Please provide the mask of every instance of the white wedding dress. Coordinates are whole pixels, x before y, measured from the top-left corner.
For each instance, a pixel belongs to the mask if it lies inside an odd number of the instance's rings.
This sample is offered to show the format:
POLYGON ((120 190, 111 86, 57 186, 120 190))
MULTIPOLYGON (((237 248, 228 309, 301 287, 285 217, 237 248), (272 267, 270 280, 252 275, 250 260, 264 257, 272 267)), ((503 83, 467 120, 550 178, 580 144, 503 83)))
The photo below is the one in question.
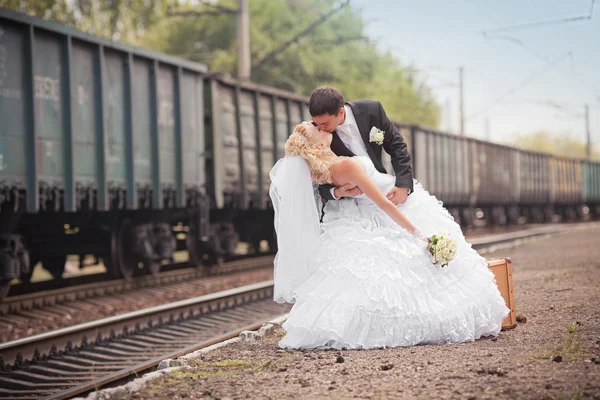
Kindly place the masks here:
MULTIPOLYGON (((364 194, 356 198, 327 202, 320 235, 321 245, 319 252, 310 257, 310 276, 295 290, 295 303, 282 327, 287 332, 279 344, 281 348, 298 349, 337 349, 376 348, 438 343, 454 343, 472 341, 481 337, 498 334, 503 320, 509 311, 497 287, 493 273, 488 269, 485 259, 478 255, 466 241, 459 226, 438 200, 423 189, 419 183, 415 182, 414 191, 400 209, 413 224, 427 237, 439 233, 448 233, 456 241, 457 249, 456 258, 443 268, 432 264, 424 242, 397 224, 364 194)), ((394 186, 395 177, 378 172, 369 157, 355 157, 362 162, 368 175, 385 194, 394 186)))

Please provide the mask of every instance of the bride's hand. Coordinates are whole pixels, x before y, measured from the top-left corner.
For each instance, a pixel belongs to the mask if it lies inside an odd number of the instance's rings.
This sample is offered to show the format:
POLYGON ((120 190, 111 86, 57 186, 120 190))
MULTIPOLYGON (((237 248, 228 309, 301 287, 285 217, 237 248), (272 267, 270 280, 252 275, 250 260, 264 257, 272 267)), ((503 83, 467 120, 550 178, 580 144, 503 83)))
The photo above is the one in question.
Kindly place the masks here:
POLYGON ((430 240, 427 238, 422 238, 422 239, 426 244, 426 250, 429 250, 430 248, 430 244, 431 246, 430 240))
POLYGON ((425 237, 417 228, 416 230, 411 233, 418 238, 426 243, 426 249, 429 250, 431 243, 429 239, 430 238, 425 237))

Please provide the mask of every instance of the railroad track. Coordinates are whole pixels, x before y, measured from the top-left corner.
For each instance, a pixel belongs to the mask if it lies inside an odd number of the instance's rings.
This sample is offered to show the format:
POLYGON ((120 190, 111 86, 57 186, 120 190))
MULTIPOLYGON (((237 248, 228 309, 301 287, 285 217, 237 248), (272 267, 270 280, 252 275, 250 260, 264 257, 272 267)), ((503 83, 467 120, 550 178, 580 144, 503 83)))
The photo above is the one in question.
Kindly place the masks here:
MULTIPOLYGON (((130 280, 120 279, 83 284, 57 289, 7 297, 0 305, 0 321, 2 320, 1 316, 18 313, 23 311, 38 310, 58 305, 62 305, 91 298, 129 292, 135 290, 188 282, 206 277, 217 276, 238 272, 249 271, 270 266, 274 259, 273 255, 243 259, 225 263, 219 266, 203 267, 192 267, 163 272, 156 276, 148 275, 137 277, 130 280)), ((6 320, 1 322, 10 323, 6 320)))
MULTIPOLYGON (((9 296, 0 303, 0 316, 17 313, 23 310, 41 309, 54 306, 58 304, 66 304, 72 301, 104 296, 145 288, 155 287, 202 278, 208 276, 215 276, 250 270, 266 266, 273 263, 274 255, 270 254, 265 256, 253 258, 243 258, 238 260, 227 262, 219 266, 201 267, 190 267, 182 269, 175 269, 178 264, 169 265, 169 270, 156 276, 148 275, 133 278, 132 280, 118 279, 113 280, 93 281, 93 275, 75 278, 71 278, 77 280, 85 279, 83 284, 78 284, 79 281, 73 281, 70 286, 57 289, 36 291, 35 292, 9 296)), ((484 236, 467 237, 472 244, 474 249, 485 252, 488 248, 533 237, 581 227, 586 227, 593 223, 588 222, 576 224, 560 224, 544 225, 507 232, 499 233, 485 233, 484 236)), ((476 230, 473 234, 482 235, 476 230)))
MULTIPOLYGON (((264 282, 116 316, 17 340, 0 345, 0 399, 7 398, 29 399, 34 398, 62 399, 85 393, 103 386, 117 384, 154 368, 164 359, 177 357, 195 350, 238 335, 241 331, 255 329, 271 319, 288 311, 291 306, 272 302, 273 281, 264 282)), ((471 244, 479 251, 492 251, 499 246, 508 246, 520 241, 551 234, 595 227, 600 223, 547 226, 472 239, 471 244)))
MULTIPOLYGON (((88 265, 67 277, 63 277, 59 279, 53 278, 25 283, 18 283, 10 286, 9 297, 13 297, 65 288, 114 280, 119 279, 107 271, 102 272, 98 265, 94 267, 88 265)), ((256 258, 257 254, 244 254, 242 255, 228 256, 225 260, 218 264, 200 266, 206 270, 214 269, 219 265, 230 264, 256 258)), ((177 261, 169 264, 165 264, 160 267, 161 272, 167 272, 184 268, 191 266, 189 260, 184 261, 177 261)), ((261 256, 274 256, 274 253, 264 252, 261 256)), ((181 258, 187 258, 183 254, 181 258)))
POLYGON ((505 248, 513 247, 522 243, 542 237, 546 237, 553 234, 562 233, 579 230, 590 229, 600 226, 600 222, 584 222, 582 223, 560 224, 545 225, 513 232, 494 234, 482 237, 474 238, 469 240, 473 248, 483 255, 505 248))
MULTIPOLYGON (((206 268, 188 268, 169 271, 161 273, 157 276, 146 275, 129 280, 124 279, 98 282, 17 296, 8 297, 0 306, 0 322, 7 324, 12 324, 11 315, 18 314, 26 318, 38 318, 42 320, 48 317, 44 309, 53 308, 53 313, 68 313, 68 305, 73 302, 131 292, 140 289, 169 286, 169 290, 178 290, 178 285, 188 285, 197 279, 271 267, 274 258, 271 254, 261 257, 242 259, 206 268)), ((565 231, 590 228, 600 223, 594 222, 574 224, 560 224, 546 225, 515 231, 488 235, 469 239, 474 249, 484 254, 525 241, 542 236, 565 231)))
POLYGON ((273 280, 125 314, 22 339, 0 345, 0 399, 63 399, 86 393, 108 384, 118 383, 155 368, 163 359, 174 358, 238 335, 243 331, 256 329, 266 322, 289 311, 290 305, 273 303, 273 280), (10 365, 1 360, 16 360, 10 365))

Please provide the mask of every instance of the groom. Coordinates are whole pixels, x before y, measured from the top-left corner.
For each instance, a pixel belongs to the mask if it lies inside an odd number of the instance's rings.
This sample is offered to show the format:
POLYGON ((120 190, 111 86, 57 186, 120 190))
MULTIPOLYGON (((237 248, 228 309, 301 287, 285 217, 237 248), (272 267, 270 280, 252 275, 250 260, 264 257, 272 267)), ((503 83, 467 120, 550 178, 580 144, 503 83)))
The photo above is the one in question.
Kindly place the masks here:
MULTIPOLYGON (((346 102, 340 91, 332 87, 321 86, 314 90, 309 101, 309 111, 313 120, 313 124, 321 130, 329 132, 333 135, 331 146, 332 151, 339 156, 369 156, 378 171, 387 173, 382 163, 382 147, 390 155, 396 178, 396 185, 386 196, 396 205, 405 203, 407 196, 413 191, 413 177, 410 162, 411 158, 404 140, 387 117, 380 101, 362 100, 346 102), (372 126, 384 132, 382 145, 370 140, 370 133, 372 126)), ((319 190, 321 197, 328 200, 337 200, 347 197, 353 197, 363 194, 357 186, 351 186, 335 187, 331 185, 320 185, 319 190)))

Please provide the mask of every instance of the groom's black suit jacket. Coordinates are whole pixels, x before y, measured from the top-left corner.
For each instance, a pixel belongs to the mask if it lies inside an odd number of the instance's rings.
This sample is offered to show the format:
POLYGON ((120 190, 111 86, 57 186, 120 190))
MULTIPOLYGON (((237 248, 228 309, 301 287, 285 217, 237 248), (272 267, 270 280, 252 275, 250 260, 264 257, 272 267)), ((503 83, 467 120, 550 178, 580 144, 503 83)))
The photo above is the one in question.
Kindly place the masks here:
MULTIPOLYGON (((386 173, 382 160, 382 147, 390 156, 396 179, 395 186, 407 188, 413 192, 413 178, 412 169, 410 164, 411 158, 405 141, 388 118, 380 102, 369 100, 357 100, 346 103, 352 110, 361 136, 366 146, 367 152, 378 171, 386 173), (369 133, 373 126, 385 132, 382 146, 369 140, 369 133)), ((343 143, 336 131, 334 131, 331 146, 332 151, 339 156, 356 156, 343 143)), ((334 200, 330 193, 333 185, 320 185, 319 190, 321 197, 328 200, 334 200)))

